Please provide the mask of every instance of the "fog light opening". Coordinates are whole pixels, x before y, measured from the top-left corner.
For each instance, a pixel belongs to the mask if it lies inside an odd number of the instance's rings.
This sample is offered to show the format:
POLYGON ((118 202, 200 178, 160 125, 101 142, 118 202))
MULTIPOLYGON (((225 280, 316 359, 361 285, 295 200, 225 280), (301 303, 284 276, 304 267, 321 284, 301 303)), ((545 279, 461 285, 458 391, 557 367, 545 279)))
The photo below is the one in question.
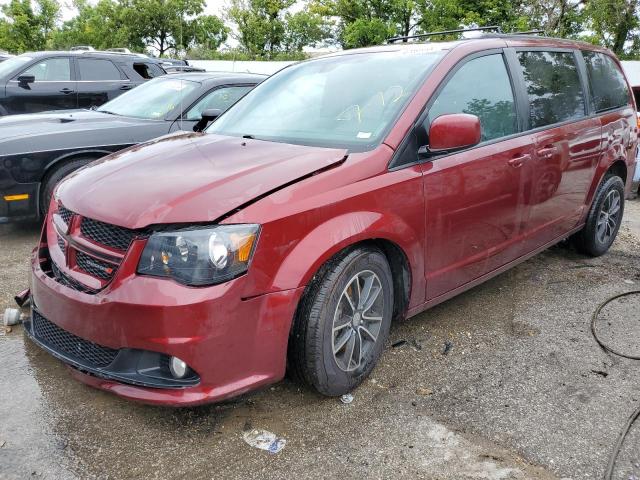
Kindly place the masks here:
POLYGON ((169 369, 172 376, 177 379, 181 379, 185 377, 189 374, 190 369, 184 361, 177 357, 171 356, 169 363, 169 369))

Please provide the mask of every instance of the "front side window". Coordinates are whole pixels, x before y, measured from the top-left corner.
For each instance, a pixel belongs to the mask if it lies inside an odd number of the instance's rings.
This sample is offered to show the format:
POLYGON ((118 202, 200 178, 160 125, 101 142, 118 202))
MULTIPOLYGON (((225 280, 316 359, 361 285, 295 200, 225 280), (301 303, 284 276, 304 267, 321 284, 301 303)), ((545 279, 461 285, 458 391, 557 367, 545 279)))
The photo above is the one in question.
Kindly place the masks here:
POLYGON ((508 73, 502 55, 494 54, 481 57, 468 61, 452 76, 429 109, 427 120, 429 124, 438 117, 444 114, 461 113, 473 114, 480 118, 482 142, 510 135, 517 132, 516 112, 513 92, 508 73))
POLYGON ((35 81, 71 81, 71 73, 70 58, 59 57, 61 58, 51 58, 43 60, 30 67, 21 73, 19 76, 33 75, 35 77, 35 81))
POLYGON ((585 60, 596 111, 599 112, 628 105, 630 101, 628 87, 624 76, 612 58, 605 54, 594 52, 584 51, 583 56, 585 60))
POLYGON ((219 109, 223 112, 245 95, 253 87, 249 86, 229 86, 215 89, 200 100, 190 109, 186 116, 186 120, 196 121, 200 119, 203 111, 210 109, 219 109))
POLYGON ((77 60, 80 74, 80 80, 87 81, 98 81, 121 80, 121 76, 120 72, 114 64, 110 60, 98 59, 82 58, 77 60))
POLYGON ((161 77, 160 78, 147 82, 129 91, 102 105, 97 110, 103 112, 118 115, 154 120, 164 119, 173 110, 184 102, 187 96, 200 87, 200 83, 186 80, 161 77))
POLYGON ((518 53, 518 58, 523 71, 530 108, 529 116, 530 122, 529 127, 533 129, 566 121, 579 118, 585 116, 585 106, 584 93, 580 82, 580 78, 574 55, 570 52, 536 51, 523 51, 518 53))
POLYGON ((347 148, 356 151, 368 150, 379 144, 433 66, 444 55, 442 50, 397 49, 383 52, 348 54, 311 60, 288 67, 271 77, 251 91, 208 128, 206 132, 234 136, 250 136, 259 139, 297 144, 347 148))

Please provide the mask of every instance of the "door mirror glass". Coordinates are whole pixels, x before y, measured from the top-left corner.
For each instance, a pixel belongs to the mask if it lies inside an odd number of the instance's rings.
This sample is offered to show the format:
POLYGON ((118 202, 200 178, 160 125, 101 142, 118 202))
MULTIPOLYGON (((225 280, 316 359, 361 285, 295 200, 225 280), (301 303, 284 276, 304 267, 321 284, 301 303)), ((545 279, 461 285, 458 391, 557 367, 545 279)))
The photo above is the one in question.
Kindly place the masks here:
POLYGON ((201 113, 201 118, 198 122, 193 128, 194 131, 199 132, 204 130, 209 123, 213 121, 222 114, 222 109, 206 109, 201 113))
POLYGON ((36 82, 35 81, 35 76, 33 75, 22 75, 17 78, 20 86, 24 86, 24 87, 28 86, 28 84, 36 82))
POLYGON ((428 153, 443 153, 450 152, 473 146, 481 142, 481 131, 480 120, 476 115, 460 114, 447 114, 437 117, 431 124, 429 130, 429 138, 428 153))

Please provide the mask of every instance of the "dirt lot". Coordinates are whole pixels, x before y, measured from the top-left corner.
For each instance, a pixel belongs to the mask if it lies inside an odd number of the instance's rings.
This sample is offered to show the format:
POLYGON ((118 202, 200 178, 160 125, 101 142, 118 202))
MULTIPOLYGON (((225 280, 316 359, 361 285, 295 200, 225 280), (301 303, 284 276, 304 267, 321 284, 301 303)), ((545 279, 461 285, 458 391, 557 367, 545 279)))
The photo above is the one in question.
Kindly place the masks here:
MULTIPOLYGON (((590 337, 589 320, 597 305, 611 295, 640 288, 640 201, 628 202, 624 226, 610 253, 598 259, 586 259, 562 244, 473 290, 392 328, 391 343, 407 342, 388 349, 370 379, 356 391, 351 405, 320 397, 288 381, 223 405, 178 410, 133 404, 71 380, 65 367, 26 340, 20 327, 0 337, 0 478, 326 478, 333 476, 344 478, 506 479, 600 479, 619 430, 640 401, 640 363, 607 356, 590 337), (243 442, 242 431, 250 427, 267 429, 287 439, 285 448, 275 456, 253 448, 243 442)), ((38 238, 37 226, 0 226, 0 309, 11 306, 13 294, 27 285, 28 253, 38 238)), ((640 296, 630 296, 604 309, 601 327, 604 338, 638 355, 640 296)), ((627 480, 640 476, 640 423, 630 433, 618 460, 615 478, 627 480)))

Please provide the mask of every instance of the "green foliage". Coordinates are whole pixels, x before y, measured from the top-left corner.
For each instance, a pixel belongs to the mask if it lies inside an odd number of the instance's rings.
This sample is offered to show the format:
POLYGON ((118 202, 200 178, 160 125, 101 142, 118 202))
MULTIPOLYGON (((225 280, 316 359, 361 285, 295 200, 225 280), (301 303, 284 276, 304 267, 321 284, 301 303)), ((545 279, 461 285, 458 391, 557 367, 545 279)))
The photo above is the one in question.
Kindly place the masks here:
POLYGON ((625 56, 625 54, 636 55, 640 54, 640 6, 638 0, 607 0, 606 2, 598 1, 588 2, 585 11, 585 15, 589 29, 594 32, 589 40, 611 49, 620 56, 625 56))
POLYGON ((6 19, 0 18, 0 49, 16 53, 21 53, 27 51, 41 50, 49 47, 54 33, 55 28, 60 16, 60 9, 58 3, 54 0, 37 0, 33 3, 29 0, 12 0, 7 4, 2 6, 2 13, 6 19))
MULTIPOLYGON (((60 0, 7 0, 0 10, 0 49, 18 53, 49 48, 66 49, 75 45, 90 45, 98 49, 125 47, 135 51, 150 50, 161 55, 188 53, 202 58, 269 59, 305 59, 304 48, 336 43, 345 49, 381 44, 389 37, 460 28, 466 26, 499 25, 504 32, 542 28, 546 35, 582 39, 611 49, 622 58, 638 58, 640 54, 640 0, 225 0, 224 19, 204 14, 207 2, 218 2, 222 0, 71 0, 77 15, 65 22, 60 21, 60 0), (240 45, 232 50, 218 51, 232 35, 240 45)), ((433 40, 456 39, 461 35, 447 35, 433 40)))
POLYGON ((288 11, 294 4, 296 0, 232 0, 226 12, 227 18, 237 26, 237 39, 243 49, 250 57, 272 59, 285 52, 301 52, 304 46, 314 46, 329 36, 327 24, 321 16, 315 13, 307 11, 292 13, 288 11))
POLYGON ((112 0, 100 0, 93 6, 85 0, 76 0, 75 7, 78 12, 77 16, 64 23, 54 36, 54 47, 61 49, 68 49, 75 45, 90 45, 97 49, 104 49, 118 47, 123 47, 142 52, 146 46, 141 38, 137 38, 130 24, 126 21, 124 5, 112 0))

